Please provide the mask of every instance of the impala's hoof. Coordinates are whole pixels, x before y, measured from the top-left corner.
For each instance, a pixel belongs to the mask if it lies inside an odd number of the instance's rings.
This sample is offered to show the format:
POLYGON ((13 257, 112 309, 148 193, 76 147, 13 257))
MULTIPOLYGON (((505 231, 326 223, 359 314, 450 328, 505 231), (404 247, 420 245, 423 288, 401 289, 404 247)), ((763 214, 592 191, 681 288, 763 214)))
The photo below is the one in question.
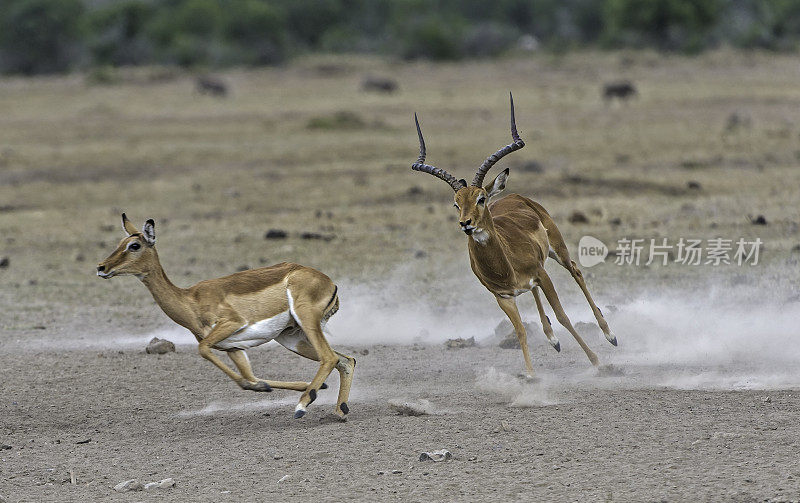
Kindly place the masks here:
POLYGON ((306 413, 306 410, 296 410, 294 414, 294 419, 299 419, 303 417, 306 413))
POLYGON ((551 340, 551 344, 556 351, 559 352, 561 351, 560 341, 556 340, 554 344, 551 340))
POLYGON ((606 334, 605 335, 606 339, 614 346, 617 346, 618 344, 616 336, 612 333, 610 332, 606 334))
POLYGON ((325 383, 323 383, 320 387, 320 389, 327 389, 329 386, 325 383))
POLYGON ((309 400, 308 404, 310 404, 312 403, 316 400, 317 396, 317 392, 313 389, 309 391, 309 400))
POLYGON ((271 386, 267 383, 262 381, 254 384, 249 388, 253 391, 260 392, 272 392, 273 390, 271 386))
POLYGON ((346 402, 343 402, 339 407, 343 414, 346 415, 349 413, 349 408, 346 402))

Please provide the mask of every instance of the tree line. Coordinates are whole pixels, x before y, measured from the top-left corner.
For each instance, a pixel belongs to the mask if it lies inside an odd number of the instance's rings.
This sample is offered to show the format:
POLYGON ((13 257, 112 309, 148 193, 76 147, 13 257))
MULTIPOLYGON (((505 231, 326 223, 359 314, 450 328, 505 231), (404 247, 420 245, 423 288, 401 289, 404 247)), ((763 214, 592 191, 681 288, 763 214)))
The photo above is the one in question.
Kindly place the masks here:
POLYGON ((587 47, 608 48, 643 48, 692 53, 724 45, 775 50, 794 50, 800 38, 800 0, 308 0, 0 0, 0 72, 28 74, 55 73, 96 66, 111 66, 159 64, 212 68, 228 66, 279 64, 296 55, 311 52, 381 54, 408 59, 422 58, 445 60, 497 56, 514 49, 561 51, 587 47))

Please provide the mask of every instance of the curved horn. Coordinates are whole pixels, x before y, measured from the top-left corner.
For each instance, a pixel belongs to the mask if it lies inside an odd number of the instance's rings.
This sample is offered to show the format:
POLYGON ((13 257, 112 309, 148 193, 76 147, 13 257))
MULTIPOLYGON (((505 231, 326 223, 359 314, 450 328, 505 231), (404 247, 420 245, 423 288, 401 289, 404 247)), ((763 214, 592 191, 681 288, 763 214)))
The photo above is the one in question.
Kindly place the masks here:
POLYGON ((476 173, 471 185, 474 186, 481 186, 485 176, 489 169, 503 157, 508 154, 524 147, 525 143, 519 136, 516 127, 514 109, 513 96, 509 92, 511 111, 511 133, 513 142, 499 150, 494 154, 487 158, 479 168, 476 173))
POLYGON ((423 136, 420 127, 416 112, 414 116, 420 144, 420 154, 418 160, 411 166, 412 170, 424 172, 428 173, 447 182, 456 192, 466 185, 463 180, 458 180, 444 170, 424 163, 426 155, 426 149, 423 136))

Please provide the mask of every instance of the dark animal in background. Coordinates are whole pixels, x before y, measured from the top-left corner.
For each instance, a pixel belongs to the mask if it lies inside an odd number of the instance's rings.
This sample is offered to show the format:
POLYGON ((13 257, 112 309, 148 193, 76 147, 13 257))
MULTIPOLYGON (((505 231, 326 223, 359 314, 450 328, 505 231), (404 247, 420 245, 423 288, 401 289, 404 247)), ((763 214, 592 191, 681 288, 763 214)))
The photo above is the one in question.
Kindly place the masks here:
POLYGON ((198 76, 195 85, 197 93, 206 94, 217 97, 226 97, 228 93, 228 86, 220 79, 210 76, 198 76))
POLYGON ((373 76, 368 76, 363 79, 361 87, 363 91, 369 91, 387 93, 392 93, 398 90, 398 85, 395 80, 383 77, 373 76))
POLYGON ((623 80, 621 81, 611 82, 604 84, 602 96, 604 100, 608 103, 612 101, 615 98, 621 101, 625 101, 632 97, 637 96, 638 93, 633 83, 627 80, 623 80))

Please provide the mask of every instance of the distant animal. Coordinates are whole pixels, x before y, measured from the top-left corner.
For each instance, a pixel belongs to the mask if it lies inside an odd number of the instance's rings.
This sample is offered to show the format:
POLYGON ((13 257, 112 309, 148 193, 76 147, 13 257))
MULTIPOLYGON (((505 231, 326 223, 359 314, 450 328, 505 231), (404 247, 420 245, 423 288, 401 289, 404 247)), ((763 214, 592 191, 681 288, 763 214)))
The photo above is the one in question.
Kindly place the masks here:
POLYGON ((512 323, 522 350, 528 376, 533 376, 533 367, 529 355, 526 330, 521 320, 515 298, 529 291, 533 293, 545 335, 556 351, 560 351, 560 343, 554 334, 549 319, 545 314, 537 289, 543 291, 558 320, 574 337, 593 365, 598 366, 598 358, 577 333, 563 309, 551 280, 544 268, 544 262, 549 256, 568 270, 583 292, 607 340, 616 347, 617 340, 610 330, 600 310, 595 304, 585 284, 582 273, 571 259, 562 235, 548 212, 539 204, 518 194, 512 194, 490 203, 491 198, 501 193, 505 188, 509 173, 508 167, 486 186, 482 186, 486 174, 492 166, 505 156, 525 146, 516 129, 512 96, 511 101, 511 130, 512 142, 488 157, 478 169, 470 186, 464 179, 457 179, 443 169, 425 164, 426 148, 416 114, 415 118, 420 151, 418 160, 411 166, 412 170, 425 172, 443 180, 454 190, 454 205, 459 214, 459 227, 466 235, 471 267, 478 279, 495 297, 497 302, 512 323))
POLYGON ((375 76, 368 76, 363 79, 361 86, 362 90, 386 93, 392 93, 398 90, 398 86, 396 81, 388 78, 375 76))
POLYGON ((334 368, 340 373, 340 382, 335 414, 343 418, 349 411, 347 403, 356 363, 356 359, 332 350, 323 333, 324 326, 339 308, 338 290, 329 277, 314 269, 293 263, 281 263, 269 267, 247 270, 219 278, 202 281, 188 288, 179 288, 168 279, 160 263, 155 246, 156 239, 153 219, 147 220, 141 230, 136 229, 123 212, 122 223, 125 236, 114 251, 97 266, 97 276, 106 279, 122 275, 134 275, 144 283, 161 309, 176 323, 188 329, 198 340, 200 355, 218 367, 244 390, 269 393, 274 388, 303 391, 293 417, 299 418, 306 414, 307 406, 316 399, 318 390, 327 388, 325 381, 334 368), (320 362, 320 367, 311 382, 289 382, 259 379, 253 374, 246 350, 273 340, 303 357, 320 362), (237 368, 238 373, 225 364, 212 350, 225 351, 237 368))
POLYGON ((226 97, 228 93, 228 87, 225 82, 218 78, 210 76, 200 76, 196 78, 195 86, 197 91, 201 94, 208 94, 217 97, 226 97))
POLYGON ((625 101, 632 97, 637 96, 638 92, 633 83, 627 80, 612 82, 604 84, 602 94, 603 98, 607 103, 616 98, 621 101, 625 101))

